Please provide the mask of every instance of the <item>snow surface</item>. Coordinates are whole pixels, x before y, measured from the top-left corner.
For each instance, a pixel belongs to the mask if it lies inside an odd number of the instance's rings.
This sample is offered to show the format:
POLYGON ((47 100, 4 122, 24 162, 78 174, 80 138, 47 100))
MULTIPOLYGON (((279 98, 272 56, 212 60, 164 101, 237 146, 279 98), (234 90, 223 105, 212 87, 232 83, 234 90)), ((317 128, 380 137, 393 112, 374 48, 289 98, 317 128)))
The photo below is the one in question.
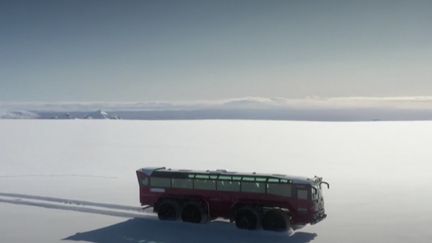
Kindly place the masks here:
POLYGON ((432 169, 430 162, 432 155, 432 122, 315 122, 220 120, 196 121, 51 120, 0 120, 0 242, 147 242, 322 242, 326 243, 343 242, 430 242, 432 238, 432 190, 430 184, 432 169), (134 170, 146 166, 165 166, 175 168, 206 169, 225 169, 237 171, 257 171, 267 173, 281 173, 303 176, 323 176, 331 185, 330 190, 324 190, 328 218, 314 226, 309 225, 293 234, 243 231, 224 221, 219 221, 204 225, 157 221, 155 215, 145 215, 140 218, 132 218, 135 213, 126 214, 112 213, 116 210, 138 207, 138 186, 134 170), (70 201, 58 207, 52 207, 50 199, 70 201))

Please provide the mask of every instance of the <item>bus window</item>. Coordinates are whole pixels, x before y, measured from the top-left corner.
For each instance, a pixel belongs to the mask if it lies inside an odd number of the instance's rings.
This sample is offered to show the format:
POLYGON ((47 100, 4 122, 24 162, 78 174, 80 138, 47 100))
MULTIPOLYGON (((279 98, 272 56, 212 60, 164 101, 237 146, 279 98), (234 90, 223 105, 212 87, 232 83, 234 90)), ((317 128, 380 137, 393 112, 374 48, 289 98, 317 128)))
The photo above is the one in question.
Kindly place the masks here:
POLYGON ((319 198, 318 190, 314 187, 310 188, 312 189, 312 200, 318 200, 319 198))
POLYGON ((192 179, 187 179, 173 178, 172 181, 172 187, 175 188, 187 189, 191 189, 193 188, 192 179))
POLYGON ((219 191, 236 191, 236 192, 240 191, 240 182, 238 181, 220 180, 217 183, 217 187, 219 191))
POLYGON ((252 182, 243 182, 245 181, 241 182, 241 191, 244 192, 262 193, 265 193, 265 185, 264 183, 252 182))
POLYGON ((141 181, 142 186, 148 186, 149 182, 149 181, 148 177, 144 177, 141 181))
POLYGON ((209 179, 209 175, 202 175, 198 174, 194 176, 196 177, 194 178, 199 179, 209 179))
POLYGON ((268 181, 270 183, 279 183, 280 182, 279 179, 273 178, 269 178, 268 181))
POLYGON ((152 187, 160 187, 169 188, 171 184, 170 179, 170 178, 153 177, 151 177, 150 183, 152 187))
POLYGON ((292 195, 292 185, 288 184, 282 184, 271 183, 267 184, 267 193, 270 194, 287 197, 291 197, 292 195))
POLYGON ((307 200, 308 198, 308 193, 307 189, 297 189, 297 198, 300 199, 307 200))
POLYGON ((230 180, 233 178, 230 176, 220 175, 218 179, 221 180, 230 180))
POLYGON ((216 190, 216 181, 214 180, 203 180, 197 179, 195 180, 194 181, 194 187, 195 189, 204 190, 216 190))

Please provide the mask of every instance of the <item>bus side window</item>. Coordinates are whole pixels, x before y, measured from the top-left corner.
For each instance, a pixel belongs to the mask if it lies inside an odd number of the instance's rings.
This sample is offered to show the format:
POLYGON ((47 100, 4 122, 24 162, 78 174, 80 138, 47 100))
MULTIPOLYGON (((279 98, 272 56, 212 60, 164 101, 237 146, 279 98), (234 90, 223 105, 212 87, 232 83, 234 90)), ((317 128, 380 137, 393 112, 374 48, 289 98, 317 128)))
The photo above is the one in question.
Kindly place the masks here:
POLYGON ((297 198, 300 199, 307 200, 308 198, 308 193, 307 189, 297 189, 297 198))
POLYGON ((214 180, 196 179, 194 182, 194 187, 195 189, 204 190, 216 190, 216 181, 214 180))
POLYGON ((248 182, 242 181, 241 184, 241 191, 244 192, 262 193, 265 193, 265 185, 264 183, 254 182, 248 182))
POLYGON ((187 189, 191 189, 193 188, 192 179, 187 179, 173 178, 172 181, 172 187, 175 188, 187 189))
POLYGON ((270 194, 287 197, 291 197, 292 195, 292 185, 288 184, 270 183, 268 183, 267 186, 267 193, 270 194))
POLYGON ((159 187, 168 188, 172 185, 171 184, 170 178, 155 177, 151 177, 150 181, 150 185, 153 187, 159 187))
POLYGON ((217 187, 219 191, 231 191, 236 192, 240 191, 240 182, 238 181, 220 180, 218 180, 217 183, 217 187))
POLYGON ((147 187, 149 185, 149 181, 148 177, 144 177, 143 179, 142 177, 141 184, 141 185, 147 187))

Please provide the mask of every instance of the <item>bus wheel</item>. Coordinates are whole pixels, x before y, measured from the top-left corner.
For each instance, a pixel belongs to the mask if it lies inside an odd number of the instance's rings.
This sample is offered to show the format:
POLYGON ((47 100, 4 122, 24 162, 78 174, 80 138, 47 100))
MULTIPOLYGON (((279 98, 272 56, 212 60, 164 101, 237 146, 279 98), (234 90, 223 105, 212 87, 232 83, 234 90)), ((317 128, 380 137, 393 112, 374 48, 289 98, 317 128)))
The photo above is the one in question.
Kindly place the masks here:
POLYGON ((178 203, 176 201, 172 200, 164 200, 159 204, 158 209, 158 218, 161 220, 177 220, 179 217, 179 212, 180 212, 178 203))
POLYGON ((243 229, 254 230, 258 228, 259 226, 259 216, 257 212, 253 208, 247 207, 242 207, 237 210, 235 217, 235 223, 238 228, 243 229))
POLYGON ((279 231, 285 231, 288 229, 289 225, 289 218, 287 214, 286 213, 279 210, 270 210, 264 214, 262 222, 262 226, 264 230, 279 231))
POLYGON ((207 222, 208 217, 206 212, 204 208, 198 203, 188 203, 182 208, 181 218, 184 222, 199 223, 203 223, 207 222))

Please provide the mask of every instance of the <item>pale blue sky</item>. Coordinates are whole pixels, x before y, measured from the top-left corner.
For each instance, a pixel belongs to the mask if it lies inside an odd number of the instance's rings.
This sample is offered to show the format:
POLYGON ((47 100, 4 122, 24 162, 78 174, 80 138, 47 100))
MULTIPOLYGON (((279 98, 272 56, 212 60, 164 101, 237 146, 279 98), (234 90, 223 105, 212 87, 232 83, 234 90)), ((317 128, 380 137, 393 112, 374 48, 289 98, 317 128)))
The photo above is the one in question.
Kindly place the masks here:
POLYGON ((320 0, 242 1, 238 0, 190 1, 106 1, 74 0, 38 1, 0 0, 0 101, 135 101, 158 100, 202 100, 254 96, 298 98, 308 96, 432 96, 432 1, 328 1, 320 0))

